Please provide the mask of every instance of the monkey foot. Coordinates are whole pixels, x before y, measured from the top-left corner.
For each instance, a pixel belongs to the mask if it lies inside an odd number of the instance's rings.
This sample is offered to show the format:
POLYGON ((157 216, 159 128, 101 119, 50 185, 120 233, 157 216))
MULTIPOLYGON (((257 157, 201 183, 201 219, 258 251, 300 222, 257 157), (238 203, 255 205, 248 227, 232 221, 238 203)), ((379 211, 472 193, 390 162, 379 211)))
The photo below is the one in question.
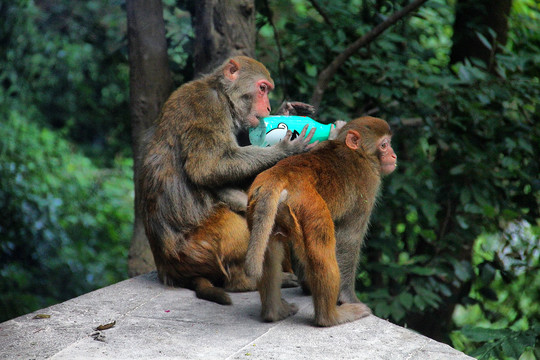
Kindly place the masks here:
POLYGON ((341 292, 338 301, 338 305, 340 305, 350 303, 361 303, 354 292, 355 291, 351 291, 347 292, 341 292))
POLYGON ((317 325, 327 327, 354 321, 367 316, 372 313, 369 307, 362 303, 355 303, 351 304, 344 304, 336 307, 336 315, 326 318, 322 318, 316 319, 317 325))
POLYGON ((298 287, 299 285, 298 279, 295 274, 287 272, 283 272, 282 275, 282 288, 285 288, 298 287))
POLYGON ((341 323, 350 322, 367 316, 372 313, 370 308, 366 305, 360 302, 356 303, 344 304, 338 307, 337 306, 337 310, 339 315, 338 321, 341 323))
POLYGON ((263 306, 261 313, 262 318, 266 322, 273 322, 281 320, 293 315, 297 313, 298 309, 297 305, 293 303, 289 303, 283 299, 281 299, 280 303, 275 306, 263 306))

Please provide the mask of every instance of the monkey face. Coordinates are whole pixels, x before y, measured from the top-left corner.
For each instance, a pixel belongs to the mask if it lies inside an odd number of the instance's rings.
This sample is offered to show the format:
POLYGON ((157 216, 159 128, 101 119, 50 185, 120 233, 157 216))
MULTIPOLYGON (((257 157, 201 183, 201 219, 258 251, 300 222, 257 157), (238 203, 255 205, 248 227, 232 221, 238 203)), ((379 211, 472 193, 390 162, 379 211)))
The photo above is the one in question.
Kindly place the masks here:
POLYGON ((252 109, 248 118, 249 125, 252 127, 258 126, 260 122, 259 118, 265 117, 270 114, 271 108, 268 96, 270 91, 273 89, 273 85, 269 81, 265 79, 259 79, 255 84, 254 94, 253 99, 252 109))
POLYGON ((387 175, 393 172, 397 166, 397 157, 391 145, 391 136, 383 136, 378 143, 378 147, 379 159, 381 166, 381 171, 382 175, 387 175))

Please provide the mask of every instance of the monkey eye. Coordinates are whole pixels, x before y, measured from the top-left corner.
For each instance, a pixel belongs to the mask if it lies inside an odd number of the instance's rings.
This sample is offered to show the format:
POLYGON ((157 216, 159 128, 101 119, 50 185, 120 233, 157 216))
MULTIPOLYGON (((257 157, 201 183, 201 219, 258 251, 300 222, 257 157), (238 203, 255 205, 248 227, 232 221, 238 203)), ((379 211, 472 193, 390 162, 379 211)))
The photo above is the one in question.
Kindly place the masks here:
POLYGON ((268 87, 267 86, 266 84, 262 84, 260 85, 260 89, 262 92, 266 92, 268 87))

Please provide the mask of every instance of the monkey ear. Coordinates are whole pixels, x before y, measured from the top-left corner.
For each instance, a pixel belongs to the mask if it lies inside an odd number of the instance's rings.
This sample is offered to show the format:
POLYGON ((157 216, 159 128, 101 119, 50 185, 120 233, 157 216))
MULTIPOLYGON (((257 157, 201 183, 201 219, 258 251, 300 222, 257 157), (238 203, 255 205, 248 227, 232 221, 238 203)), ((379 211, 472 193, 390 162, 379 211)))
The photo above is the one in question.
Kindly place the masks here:
POLYGON ((224 69, 224 76, 228 79, 232 81, 236 80, 238 76, 238 72, 240 68, 240 66, 238 62, 234 59, 230 59, 228 63, 226 65, 224 69))
POLYGON ((357 131, 353 130, 349 130, 346 135, 345 144, 351 149, 355 150, 359 148, 361 144, 361 136, 357 131))

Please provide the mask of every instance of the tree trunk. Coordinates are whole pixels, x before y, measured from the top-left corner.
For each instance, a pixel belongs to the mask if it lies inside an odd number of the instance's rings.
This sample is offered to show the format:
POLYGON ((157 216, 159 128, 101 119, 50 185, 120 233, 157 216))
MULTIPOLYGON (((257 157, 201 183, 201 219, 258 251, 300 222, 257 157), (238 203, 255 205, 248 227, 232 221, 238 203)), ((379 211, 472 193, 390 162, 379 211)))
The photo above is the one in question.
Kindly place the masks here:
POLYGON ((231 56, 242 55, 254 57, 255 53, 255 9, 254 0, 200 0, 192 3, 193 26, 195 31, 194 64, 195 77, 208 72, 231 56))
POLYGON ((508 18, 511 8, 512 0, 458 0, 456 6, 456 13, 454 25, 453 44, 451 52, 450 63, 453 64, 467 59, 476 58, 482 60, 486 65, 487 70, 492 71, 494 66, 494 56, 498 45, 505 45, 507 40, 508 24, 508 18), (483 35, 490 44, 487 47, 477 34, 477 32, 483 35), (488 29, 492 29, 496 35, 495 39, 490 35, 488 29))
MULTIPOLYGON (((228 1, 218 0, 200 0, 192 3, 190 9, 193 19, 193 26, 195 30, 194 63, 194 68, 195 77, 208 72, 232 56, 242 55, 255 57, 255 9, 254 0, 232 0, 228 1)), ((243 146, 250 144, 248 132, 243 130, 238 135, 238 143, 243 146)))
MULTIPOLYGON (((135 204, 140 195, 138 182, 141 154, 141 140, 144 133, 152 124, 158 116, 162 106, 172 91, 173 85, 168 63, 166 39, 162 4, 160 0, 152 0, 140 1, 128 0, 126 4, 127 10, 128 36, 130 71, 130 105, 132 132, 132 146, 134 161, 135 204)), ((140 212, 135 205, 135 215, 134 230, 128 260, 128 272, 130 276, 135 276, 155 269, 155 265, 145 233, 140 212)))

